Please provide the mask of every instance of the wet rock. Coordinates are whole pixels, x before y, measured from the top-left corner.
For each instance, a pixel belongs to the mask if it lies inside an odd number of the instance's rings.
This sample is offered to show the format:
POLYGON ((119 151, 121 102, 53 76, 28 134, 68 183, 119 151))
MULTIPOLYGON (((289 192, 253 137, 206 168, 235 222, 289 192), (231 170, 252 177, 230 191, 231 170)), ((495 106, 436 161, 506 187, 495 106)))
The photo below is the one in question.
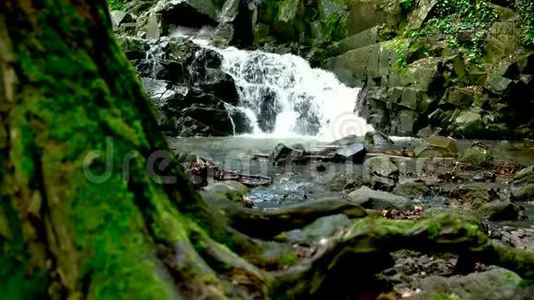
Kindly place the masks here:
POLYGON ((162 102, 159 98, 160 94, 151 95, 152 101, 160 107, 160 126, 166 135, 173 136, 225 136, 234 134, 234 126, 228 110, 227 104, 218 98, 208 94, 197 88, 186 89, 179 90, 172 88, 166 91, 162 91, 163 95, 170 95, 162 102))
POLYGON ((525 249, 528 251, 534 251, 534 229, 530 228, 520 228, 509 226, 499 226, 494 229, 492 224, 488 224, 488 229, 489 235, 492 239, 496 239, 505 245, 521 249, 525 249))
POLYGON ((380 132, 374 131, 376 132, 368 132, 365 134, 364 141, 368 146, 378 146, 391 145, 395 143, 386 135, 380 132))
POLYGON ((321 239, 330 237, 336 233, 340 229, 349 225, 350 221, 348 217, 344 215, 334 215, 320 218, 315 221, 311 224, 307 226, 300 230, 296 230, 290 231, 277 237, 278 240, 282 239, 288 242, 295 243, 300 243, 310 245, 314 245, 320 242, 321 239))
POLYGON ((463 163, 468 164, 475 167, 481 167, 488 168, 493 165, 493 154, 488 145, 480 143, 475 143, 465 150, 460 160, 463 163))
POLYGON ((201 194, 203 197, 209 201, 230 201, 244 205, 246 207, 252 208, 256 206, 247 196, 251 191, 244 185, 239 182, 235 181, 223 181, 211 184, 205 187, 201 194))
POLYGON ((511 185, 511 196, 513 200, 518 201, 534 201, 534 165, 524 169, 518 172, 515 176, 513 181, 511 185))
POLYGON ((415 152, 416 157, 421 158, 444 157, 456 157, 458 151, 457 146, 454 140, 448 137, 438 136, 434 135, 424 139, 422 145, 416 147, 415 152))
POLYGON ((326 185, 330 191, 343 192, 351 192, 359 188, 363 185, 362 178, 361 176, 351 173, 337 173, 326 185))
POLYGON ((489 220, 490 221, 515 221, 521 218, 522 214, 522 209, 517 205, 507 201, 497 201, 493 202, 484 204, 477 210, 477 214, 480 218, 489 220))
POLYGON ((144 59, 146 58, 146 53, 150 47, 148 41, 140 38, 125 36, 121 35, 116 37, 119 44, 129 60, 133 60, 144 59))
POLYGON ((404 182, 400 182, 393 190, 392 193, 401 196, 413 199, 414 198, 416 198, 428 195, 431 191, 429 187, 422 183, 413 181, 402 181, 404 182))
POLYGON ((362 138, 358 136, 354 135, 351 135, 344 137, 335 141, 331 143, 331 145, 340 146, 345 146, 350 145, 356 143, 360 143, 362 142, 362 138))
POLYGON ((460 108, 468 109, 474 102, 475 92, 471 89, 456 87, 452 87, 447 90, 445 97, 445 101, 460 108))
POLYGON ((411 208, 411 204, 410 200, 404 197, 395 195, 390 193, 380 191, 376 191, 364 186, 359 189, 348 194, 348 197, 356 204, 360 205, 365 208, 383 210, 396 209, 401 210, 405 210, 411 208))
POLYGON ((305 151, 302 147, 289 147, 283 144, 278 144, 275 148, 271 154, 270 158, 273 165, 277 166, 281 166, 298 160, 304 157, 305 151))
POLYGON ((464 276, 454 276, 450 277, 432 276, 422 279, 417 285, 423 292, 413 295, 412 299, 437 299, 444 296, 449 297, 453 295, 459 299, 494 300, 499 299, 505 300, 512 299, 531 299, 531 296, 534 291, 534 287, 520 284, 523 280, 518 275, 510 271, 500 268, 496 268, 485 272, 471 274, 464 276))
POLYGON ((399 180, 399 176, 400 172, 399 168, 389 157, 385 156, 378 156, 367 159, 364 164, 364 178, 366 183, 370 185, 374 189, 378 189, 390 191, 393 189, 399 180))
POLYGON ((473 175, 473 181, 480 182, 495 182, 496 178, 496 174, 490 171, 480 171, 473 175))
POLYGON ((459 136, 463 138, 473 138, 482 137, 486 136, 486 127, 483 118, 481 110, 477 108, 472 108, 472 109, 460 111, 458 115, 452 121, 448 129, 455 133, 455 136, 459 136))
POLYGON ((361 143, 353 143, 348 145, 340 147, 335 152, 334 156, 333 161, 338 162, 342 162, 351 161, 358 164, 362 163, 367 153, 365 146, 361 143))
POLYGON ((132 32, 135 27, 135 22, 133 16, 129 13, 122 11, 116 10, 112 10, 110 13, 112 24, 113 31, 117 33, 122 33, 128 31, 132 32))
POLYGON ((455 187, 449 192, 447 196, 453 203, 462 207, 477 209, 484 204, 501 199, 501 195, 498 189, 485 185, 474 184, 466 185, 468 184, 455 187))

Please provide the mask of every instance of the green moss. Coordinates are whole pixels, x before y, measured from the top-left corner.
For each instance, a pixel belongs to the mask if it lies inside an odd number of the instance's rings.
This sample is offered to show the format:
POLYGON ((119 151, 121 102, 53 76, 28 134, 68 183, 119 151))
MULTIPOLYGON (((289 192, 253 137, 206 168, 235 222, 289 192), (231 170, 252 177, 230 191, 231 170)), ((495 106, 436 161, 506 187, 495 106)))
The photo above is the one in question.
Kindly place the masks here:
POLYGON ((522 30, 522 38, 523 44, 527 47, 534 48, 534 2, 530 0, 516 0, 515 2, 516 8, 521 18, 522 24, 521 22, 522 30))
POLYGON ((112 10, 123 10, 126 6, 126 4, 124 0, 107 0, 107 3, 112 10))
POLYGON ((447 45, 453 49, 458 49, 468 63, 478 68, 483 68, 485 63, 483 45, 484 47, 484 34, 483 30, 488 29, 494 22, 498 21, 498 15, 495 9, 485 1, 457 0, 446 0, 439 1, 433 9, 433 13, 429 19, 425 21, 422 27, 414 30, 408 30, 402 34, 406 37, 416 41, 431 36, 435 36, 445 34, 447 38, 447 45), (468 38, 464 38, 467 34, 468 38), (458 38, 462 35, 464 37, 458 38))
POLYGON ((295 264, 298 262, 298 258, 296 254, 293 252, 286 252, 288 253, 284 253, 280 258, 280 264, 284 266, 290 266, 295 264))

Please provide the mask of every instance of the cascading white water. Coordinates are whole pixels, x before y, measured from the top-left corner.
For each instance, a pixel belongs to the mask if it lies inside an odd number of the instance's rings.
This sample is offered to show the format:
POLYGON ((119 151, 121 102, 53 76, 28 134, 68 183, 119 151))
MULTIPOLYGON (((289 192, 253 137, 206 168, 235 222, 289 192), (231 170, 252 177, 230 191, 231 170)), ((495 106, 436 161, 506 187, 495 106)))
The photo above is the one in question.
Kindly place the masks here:
POLYGON ((334 74, 320 69, 313 69, 305 59, 291 54, 280 55, 258 51, 245 51, 231 47, 224 49, 216 49, 223 57, 223 64, 222 69, 233 77, 239 90, 241 108, 249 118, 254 128, 254 134, 268 133, 277 136, 311 135, 327 139, 337 139, 351 134, 362 135, 373 128, 354 112, 356 100, 360 89, 347 87, 338 80, 334 74))
POLYGON ((209 33, 212 28, 192 29, 179 26, 171 36, 178 37, 188 37, 199 46, 216 51, 223 56, 222 70, 233 77, 237 86, 240 97, 240 105, 234 109, 241 110, 251 123, 254 135, 269 135, 277 137, 314 136, 326 139, 338 139, 352 134, 361 136, 374 129, 354 111, 358 94, 361 89, 348 87, 339 81, 333 73, 320 69, 311 68, 308 62, 301 57, 289 54, 282 55, 258 51, 246 51, 231 47, 224 49, 217 48, 210 45, 209 33))

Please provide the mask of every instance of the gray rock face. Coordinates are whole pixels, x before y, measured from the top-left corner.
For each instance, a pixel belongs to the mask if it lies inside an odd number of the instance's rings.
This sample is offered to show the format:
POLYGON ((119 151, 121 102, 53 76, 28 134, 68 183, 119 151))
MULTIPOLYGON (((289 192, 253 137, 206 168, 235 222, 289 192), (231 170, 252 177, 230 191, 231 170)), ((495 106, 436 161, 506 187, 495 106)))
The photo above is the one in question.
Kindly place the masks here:
POLYGON ((432 276, 422 279, 418 285, 423 291, 423 292, 412 297, 411 299, 436 299, 440 296, 446 295, 455 297, 459 299, 495 300, 524 299, 531 299, 534 291, 534 287, 523 287, 520 283, 522 279, 516 274, 510 271, 500 268, 495 269, 480 273, 475 273, 464 276, 453 276, 448 278, 437 276, 432 276))
POLYGON ((534 166, 529 167, 524 169, 517 173, 512 183, 511 190, 511 194, 512 200, 517 201, 534 201, 534 166))
POLYGON ((236 85, 232 77, 220 70, 222 58, 218 53, 212 50, 202 49, 197 45, 184 38, 171 38, 165 37, 150 41, 139 38, 124 36, 119 36, 118 40, 121 45, 141 76, 146 89, 154 105, 161 129, 169 136, 224 136, 249 132, 252 128, 245 114, 234 107, 239 101, 236 85))
POLYGON ((404 197, 395 195, 390 193, 378 191, 373 190, 367 187, 362 187, 355 191, 350 193, 348 196, 354 203, 360 205, 365 208, 381 210, 396 209, 403 210, 408 209, 412 206, 410 200, 404 197))

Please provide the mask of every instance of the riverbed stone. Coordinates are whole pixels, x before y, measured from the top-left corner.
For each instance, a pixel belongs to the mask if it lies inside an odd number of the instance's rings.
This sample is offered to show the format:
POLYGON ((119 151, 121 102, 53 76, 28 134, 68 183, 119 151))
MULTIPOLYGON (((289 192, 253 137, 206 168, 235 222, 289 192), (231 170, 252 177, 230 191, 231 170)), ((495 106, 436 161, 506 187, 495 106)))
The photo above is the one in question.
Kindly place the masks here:
POLYGON ((534 201, 534 166, 530 166, 530 167, 523 169, 516 174, 513 181, 511 185, 511 196, 513 200, 518 201, 534 201))
POLYGON ((412 199, 428 195, 431 192, 430 188, 423 183, 420 182, 416 182, 412 180, 405 180, 400 182, 393 190, 392 193, 401 196, 412 199))
POLYGON ((385 190, 390 191, 394 188, 398 181, 400 172, 399 167, 392 161, 390 157, 385 156, 381 155, 367 159, 364 164, 364 178, 365 182, 375 189, 385 190))
POLYGON ((469 165, 475 167, 481 167, 488 168, 493 165, 494 158, 493 154, 491 150, 487 145, 479 143, 475 143, 465 150, 460 160, 461 162, 469 165))
POLYGON ((504 300, 513 299, 530 299, 534 289, 532 285, 525 285, 521 284, 522 278, 516 274, 508 270, 500 268, 495 268, 486 272, 474 273, 465 276, 459 275, 450 277, 432 276, 421 279, 416 285, 423 292, 413 295, 412 299, 422 300, 439 299, 464 299, 493 300, 500 299, 504 300))
POLYGON ((367 152, 365 146, 361 143, 353 143, 348 145, 340 147, 341 148, 336 149, 333 160, 337 162, 342 162, 351 161, 358 164, 362 163, 364 159, 367 152))
POLYGON ((515 221, 519 219, 521 215, 521 208, 517 205, 509 201, 494 201, 496 202, 485 203, 477 210, 477 214, 480 218, 489 220, 490 221, 515 221))
POLYGON ((422 145, 416 147, 415 152, 416 157, 421 158, 444 157, 456 157, 458 150, 457 146, 454 140, 450 138, 441 136, 433 135, 423 140, 422 145))
POLYGON ((321 239, 329 237, 333 235, 339 230, 344 227, 349 226, 350 222, 349 218, 346 216, 341 214, 339 215, 334 215, 330 216, 322 217, 318 219, 311 224, 303 228, 304 229, 290 231, 285 234, 284 240, 291 243, 303 243, 309 245, 316 245, 321 239))
POLYGON ((409 199, 404 197, 381 191, 376 191, 364 186, 359 189, 348 194, 349 199, 356 204, 360 205, 365 208, 381 210, 397 209, 401 210, 405 210, 411 208, 411 203, 409 199))

